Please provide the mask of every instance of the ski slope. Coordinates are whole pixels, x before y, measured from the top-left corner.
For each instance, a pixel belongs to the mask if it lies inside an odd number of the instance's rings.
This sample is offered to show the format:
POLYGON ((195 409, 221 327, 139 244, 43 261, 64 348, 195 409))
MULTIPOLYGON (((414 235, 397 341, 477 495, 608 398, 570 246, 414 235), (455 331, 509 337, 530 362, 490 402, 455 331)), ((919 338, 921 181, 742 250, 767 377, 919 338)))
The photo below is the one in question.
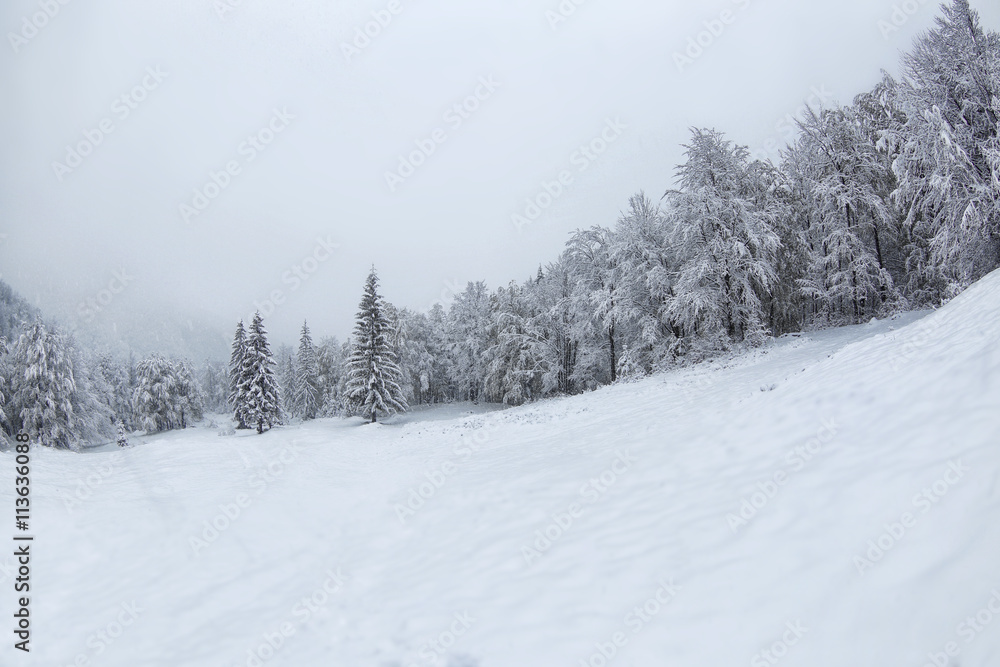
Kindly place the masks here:
MULTIPOLYGON (((304 666, 455 667, 590 665, 690 667, 1000 665, 1000 273, 994 273, 936 312, 783 338, 763 350, 573 397, 501 411, 465 404, 421 411, 378 425, 331 419, 230 437, 208 426, 134 439, 135 448, 79 454, 33 448, 33 636, 30 656, 13 650, 10 636, 0 651, 2 665, 164 667, 304 666)), ((0 611, 9 619, 14 603, 9 556, 0 558, 0 611)), ((3 484, 0 505, 14 514, 11 484, 3 484)), ((4 474, 13 476, 13 456, 0 453, 4 474)))

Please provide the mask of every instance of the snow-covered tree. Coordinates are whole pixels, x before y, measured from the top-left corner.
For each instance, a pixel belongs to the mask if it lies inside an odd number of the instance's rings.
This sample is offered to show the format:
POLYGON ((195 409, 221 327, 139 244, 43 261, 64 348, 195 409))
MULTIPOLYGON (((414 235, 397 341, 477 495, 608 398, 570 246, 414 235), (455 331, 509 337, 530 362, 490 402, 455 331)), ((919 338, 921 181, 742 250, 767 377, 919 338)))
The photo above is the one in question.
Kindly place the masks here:
POLYGON ((300 336, 300 342, 296 358, 295 368, 296 372, 293 387, 293 399, 297 412, 304 419, 315 419, 320 408, 322 399, 320 387, 319 368, 316 349, 313 343, 308 324, 304 321, 300 336))
POLYGON ((894 211, 887 203, 888 189, 885 185, 892 180, 889 165, 864 133, 864 127, 855 110, 849 107, 816 111, 809 110, 800 125, 802 133, 792 151, 800 158, 789 162, 794 181, 801 189, 801 195, 810 201, 814 214, 812 228, 807 235, 812 242, 811 268, 802 282, 805 292, 817 300, 827 312, 843 313, 855 322, 878 313, 884 303, 894 301, 896 296, 894 282, 885 262, 885 247, 893 232, 894 211))
POLYGON ((138 426, 150 432, 158 432, 176 428, 182 425, 181 411, 177 393, 178 377, 173 363, 160 355, 154 355, 139 362, 136 367, 136 385, 133 391, 132 408, 138 426))
POLYGON ((249 428, 249 421, 244 413, 244 409, 247 402, 246 397, 243 393, 243 387, 242 382, 247 343, 246 331, 242 319, 238 324, 234 338, 229 369, 229 404, 233 411, 234 419, 236 420, 238 429, 244 429, 249 428))
POLYGON ((119 447, 128 447, 129 445, 126 428, 123 420, 119 419, 118 420, 116 425, 117 429, 117 438, 116 442, 119 447))
POLYGON ((240 394, 244 401, 241 412, 249 426, 256 426, 258 433, 263 433, 265 427, 269 429, 280 422, 282 418, 279 387, 273 371, 274 362, 261 316, 258 311, 254 316, 248 331, 240 382, 240 394))
POLYGON ((928 232, 932 262, 947 272, 962 286, 1000 265, 1000 83, 1000 37, 994 32, 985 32, 967 0, 954 0, 944 5, 933 29, 921 35, 902 59, 903 76, 897 92, 905 121, 886 135, 899 153, 892 166, 899 181, 894 197, 906 214, 906 225, 928 232))
POLYGON ((180 417, 180 428, 186 428, 188 420, 197 421, 204 417, 205 402, 202 389, 189 363, 183 359, 174 363, 176 378, 175 391, 177 407, 180 417))
POLYGON ((754 178, 756 169, 745 146, 735 145, 714 130, 694 129, 690 145, 685 146, 687 159, 678 169, 679 189, 666 192, 673 226, 671 240, 679 255, 681 264, 669 309, 671 317, 685 335, 697 335, 711 348, 746 339, 753 343, 762 341, 766 331, 766 315, 763 310, 762 295, 769 294, 776 279, 775 258, 780 242, 773 225, 776 214, 772 202, 762 195, 761 188, 754 178))
POLYGON ((374 267, 367 278, 356 321, 352 354, 348 362, 348 378, 346 391, 355 412, 375 423, 379 413, 385 415, 406 411, 408 406, 400 385, 401 373, 397 365, 396 352, 392 346, 392 324, 386 316, 385 305, 377 290, 378 280, 374 267))
POLYGON ((494 400, 509 405, 519 405, 540 396, 543 388, 542 379, 547 370, 544 352, 546 345, 544 333, 539 330, 525 307, 520 289, 513 283, 506 289, 502 289, 495 295, 491 321, 488 332, 489 343, 483 354, 485 368, 484 385, 487 396, 494 400))
POLYGON ((71 352, 63 336, 37 320, 20 335, 11 352, 11 384, 8 414, 14 431, 24 431, 42 445, 58 448, 76 448, 80 443, 78 420, 73 404, 74 394, 77 388, 71 352))
POLYGON ((485 282, 469 282, 466 289, 456 296, 449 312, 449 349, 453 363, 453 369, 458 395, 461 400, 478 401, 484 380, 484 364, 482 355, 487 343, 487 330, 490 320, 490 298, 485 282))

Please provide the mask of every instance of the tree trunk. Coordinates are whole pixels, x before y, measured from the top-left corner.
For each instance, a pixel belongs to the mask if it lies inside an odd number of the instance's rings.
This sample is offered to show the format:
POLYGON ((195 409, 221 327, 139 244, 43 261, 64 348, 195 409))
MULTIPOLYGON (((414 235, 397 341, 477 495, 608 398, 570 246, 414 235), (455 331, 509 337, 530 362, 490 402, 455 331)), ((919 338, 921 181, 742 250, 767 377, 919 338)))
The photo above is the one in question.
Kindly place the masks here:
POLYGON ((613 321, 608 330, 610 350, 610 375, 612 384, 616 381, 616 355, 614 335, 614 324, 613 321))

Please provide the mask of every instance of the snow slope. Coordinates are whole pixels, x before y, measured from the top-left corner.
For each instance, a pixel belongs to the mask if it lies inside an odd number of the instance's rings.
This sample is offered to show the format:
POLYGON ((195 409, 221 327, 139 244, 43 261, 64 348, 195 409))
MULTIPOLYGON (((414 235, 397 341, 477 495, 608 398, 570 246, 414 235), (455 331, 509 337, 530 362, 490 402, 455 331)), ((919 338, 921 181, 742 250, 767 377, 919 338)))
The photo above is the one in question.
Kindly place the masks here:
MULTIPOLYGON (((2 665, 189 666, 315 665, 480 667, 537 665, 808 666, 1000 665, 1000 273, 994 273, 935 313, 783 338, 764 350, 582 395, 500 412, 455 405, 372 426, 338 419, 225 438, 209 427, 137 439, 137 448, 81 454, 34 449, 33 649, 29 656, 13 650, 11 636, 0 650, 2 665), (411 513, 400 510, 422 492, 428 497, 411 513)), ((0 612, 10 619, 15 597, 5 570, 0 612)), ((13 514, 11 484, 2 485, 0 506, 13 514)), ((13 455, 2 454, 0 469, 12 477, 13 455)))

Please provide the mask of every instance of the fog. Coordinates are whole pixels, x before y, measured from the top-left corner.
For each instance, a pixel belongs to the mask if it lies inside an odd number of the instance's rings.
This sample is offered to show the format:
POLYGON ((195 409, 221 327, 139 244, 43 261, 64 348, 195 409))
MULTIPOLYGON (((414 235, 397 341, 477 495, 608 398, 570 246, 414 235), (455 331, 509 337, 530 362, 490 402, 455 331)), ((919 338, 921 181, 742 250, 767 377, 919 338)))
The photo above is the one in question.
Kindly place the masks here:
MULTIPOLYGON (((317 336, 349 336, 365 275, 376 265, 386 298, 398 306, 423 311, 476 279, 494 287, 526 278, 560 253, 569 232, 577 228, 613 224, 629 195, 641 189, 658 198, 670 185, 690 126, 715 126, 759 155, 775 159, 802 104, 847 102, 879 79, 881 68, 896 72, 898 53, 934 20, 934 3, 848 0, 836 3, 726 1, 692 3, 621 0, 614 2, 415 2, 388 0, 364 2, 162 1, 17 1, 0 6, 2 102, 0 106, 0 269, 1 277, 47 313, 86 335, 112 336, 143 349, 171 339, 171 352, 221 357, 236 321, 260 307, 277 342, 293 342, 304 318, 317 336)), ((1000 25, 1000 5, 973 2, 986 26, 1000 25)))

